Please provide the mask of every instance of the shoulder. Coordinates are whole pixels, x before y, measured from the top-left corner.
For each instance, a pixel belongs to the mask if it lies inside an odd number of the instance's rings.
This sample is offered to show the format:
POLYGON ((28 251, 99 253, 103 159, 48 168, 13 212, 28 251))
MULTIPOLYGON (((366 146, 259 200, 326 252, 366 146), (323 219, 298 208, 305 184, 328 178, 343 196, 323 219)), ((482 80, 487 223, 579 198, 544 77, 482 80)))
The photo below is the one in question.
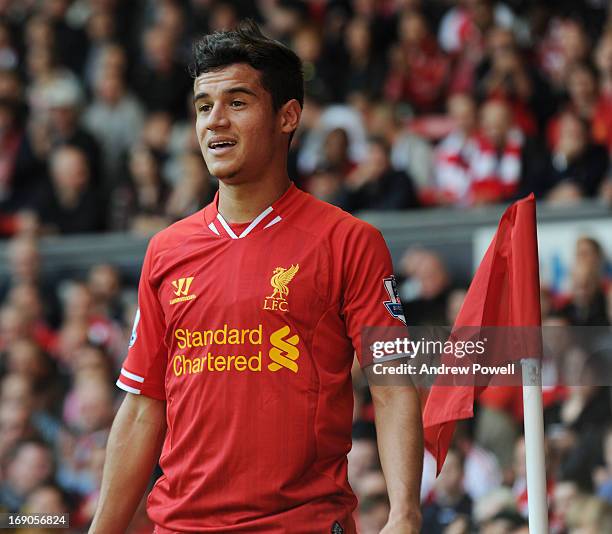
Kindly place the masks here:
POLYGON ((149 243, 149 249, 151 254, 157 255, 165 253, 185 243, 187 239, 197 233, 202 231, 203 219, 203 209, 174 223, 153 235, 149 243))
POLYGON ((350 214, 342 209, 307 195, 312 199, 308 203, 308 209, 303 210, 302 224, 309 224, 309 230, 316 233, 318 238, 329 247, 330 256, 343 263, 352 263, 357 257, 362 258, 370 254, 375 256, 388 253, 387 245, 380 231, 369 223, 350 214))
POLYGON ((306 230, 321 237, 328 238, 335 242, 344 240, 350 237, 364 238, 368 236, 381 236, 380 231, 370 224, 360 219, 338 207, 318 199, 311 195, 303 192, 304 202, 300 207, 297 223, 306 230))

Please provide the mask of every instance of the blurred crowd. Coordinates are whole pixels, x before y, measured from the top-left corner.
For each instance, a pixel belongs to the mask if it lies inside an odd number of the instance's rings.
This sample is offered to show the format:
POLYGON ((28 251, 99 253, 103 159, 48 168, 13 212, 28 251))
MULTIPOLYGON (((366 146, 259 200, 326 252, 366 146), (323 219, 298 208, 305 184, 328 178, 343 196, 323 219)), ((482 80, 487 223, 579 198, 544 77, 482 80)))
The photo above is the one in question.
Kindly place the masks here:
POLYGON ((559 1, 493 0, 261 0, 253 2, 234 0, 0 0, 0 234, 9 235, 23 231, 59 234, 126 230, 148 235, 191 213, 211 199, 217 186, 202 161, 193 126, 192 81, 189 74, 190 43, 205 32, 233 27, 244 16, 254 17, 268 34, 290 45, 303 60, 306 94, 301 126, 291 145, 290 174, 299 186, 350 211, 421 208, 435 206, 465 207, 505 201, 533 191, 541 201, 568 204, 590 197, 612 202, 609 153, 612 146, 612 13, 604 0, 559 1))
MULTIPOLYGON (((567 205, 589 198, 612 204, 612 11, 605 0, 279 0, 0 0, 0 235, 7 238, 8 277, 0 280, 0 511, 70 512, 75 533, 86 529, 95 508, 109 428, 121 396, 113 385, 127 346, 136 304, 135 290, 114 265, 97 264, 83 278, 47 276, 41 261, 39 235, 125 231, 147 236, 196 211, 212 199, 217 185, 207 171, 195 136, 191 78, 188 73, 191 41, 205 32, 233 27, 245 15, 257 20, 266 33, 290 45, 304 61, 306 93, 301 125, 291 144, 289 173, 298 186, 349 211, 425 209, 438 206, 465 210, 481 204, 505 202, 533 191, 539 201, 567 205)), ((432 457, 426 456, 422 496, 425 534, 523 534, 527 532, 522 402, 519 389, 493 389, 480 400, 475 421, 459 426, 442 475, 434 481, 432 457)), ((554 534, 612 532, 612 401, 608 387, 574 384, 547 389, 545 396, 550 519, 554 534)), ((611 324, 610 262, 598 241, 584 236, 576 244, 569 291, 542 288, 543 322, 560 332, 574 326, 611 324)), ((409 324, 452 324, 465 296, 441 257, 426 248, 406 250, 397 274, 409 324)), ((350 481, 359 498, 358 521, 362 534, 379 533, 390 509, 377 453, 371 401, 362 375, 355 373, 354 445, 349 458, 350 481)), ((550 340, 572 362, 585 360, 567 334, 550 340)), ((142 507, 131 531, 152 531, 142 507)))
MULTIPOLYGON (((612 532, 612 391, 610 387, 612 344, 609 327, 612 323, 612 262, 599 241, 585 234, 573 243, 573 254, 567 291, 544 285, 540 291, 544 341, 543 390, 548 508, 551 534, 591 534, 612 532)), ((450 451, 440 476, 435 479, 435 459, 426 453, 421 492, 424 534, 527 534, 527 499, 522 387, 496 386, 487 388, 480 396, 475 407, 475 419, 458 423, 450 451)), ((454 323, 466 295, 466 289, 456 284, 454 276, 437 253, 425 248, 411 248, 404 253, 396 274, 408 324, 421 328, 454 323)), ((349 479, 360 500, 358 517, 363 534, 375 534, 382 528, 389 508, 377 453, 372 407, 367 382, 360 371, 355 371, 354 445, 349 455, 349 479)))

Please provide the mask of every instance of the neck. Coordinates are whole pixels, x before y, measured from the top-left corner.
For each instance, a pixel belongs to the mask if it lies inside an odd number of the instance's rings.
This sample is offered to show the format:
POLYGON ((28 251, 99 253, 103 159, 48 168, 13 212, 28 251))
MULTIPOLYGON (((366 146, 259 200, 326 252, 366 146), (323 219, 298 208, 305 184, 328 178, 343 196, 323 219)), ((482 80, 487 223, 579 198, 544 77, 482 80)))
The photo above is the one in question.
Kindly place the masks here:
POLYGON ((219 181, 218 212, 230 223, 243 223, 250 222, 285 193, 290 185, 290 181, 286 173, 275 180, 268 182, 248 182, 237 184, 230 184, 219 181))

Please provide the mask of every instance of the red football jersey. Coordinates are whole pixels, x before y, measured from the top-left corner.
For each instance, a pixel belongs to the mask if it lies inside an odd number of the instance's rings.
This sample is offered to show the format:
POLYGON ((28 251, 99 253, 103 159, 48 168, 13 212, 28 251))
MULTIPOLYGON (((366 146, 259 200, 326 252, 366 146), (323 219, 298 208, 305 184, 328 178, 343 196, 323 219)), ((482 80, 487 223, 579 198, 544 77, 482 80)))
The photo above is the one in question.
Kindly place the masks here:
POLYGON ((148 512, 160 533, 178 532, 353 533, 352 513, 357 502, 347 481, 347 454, 350 449, 353 401, 350 371, 355 351, 360 356, 360 336, 363 326, 400 325, 389 310, 400 315, 390 304, 389 290, 393 264, 380 231, 341 210, 300 191, 292 184, 284 195, 249 224, 228 224, 217 211, 217 198, 204 209, 161 232, 151 240, 144 261, 139 289, 139 306, 129 350, 117 384, 124 390, 166 400, 168 429, 160 461, 163 473, 148 498, 148 512))

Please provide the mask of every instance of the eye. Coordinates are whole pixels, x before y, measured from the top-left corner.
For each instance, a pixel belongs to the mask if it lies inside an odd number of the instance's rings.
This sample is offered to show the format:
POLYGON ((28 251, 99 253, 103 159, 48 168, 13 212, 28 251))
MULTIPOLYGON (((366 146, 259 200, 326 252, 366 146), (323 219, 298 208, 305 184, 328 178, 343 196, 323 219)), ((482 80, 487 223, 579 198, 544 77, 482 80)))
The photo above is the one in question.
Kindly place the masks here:
POLYGON ((231 104, 231 106, 235 108, 244 106, 245 104, 244 102, 237 100, 233 100, 231 104))
POLYGON ((209 104, 203 104, 199 106, 198 106, 197 110, 199 111, 197 112, 207 112, 211 110, 212 108, 213 107, 209 104))

